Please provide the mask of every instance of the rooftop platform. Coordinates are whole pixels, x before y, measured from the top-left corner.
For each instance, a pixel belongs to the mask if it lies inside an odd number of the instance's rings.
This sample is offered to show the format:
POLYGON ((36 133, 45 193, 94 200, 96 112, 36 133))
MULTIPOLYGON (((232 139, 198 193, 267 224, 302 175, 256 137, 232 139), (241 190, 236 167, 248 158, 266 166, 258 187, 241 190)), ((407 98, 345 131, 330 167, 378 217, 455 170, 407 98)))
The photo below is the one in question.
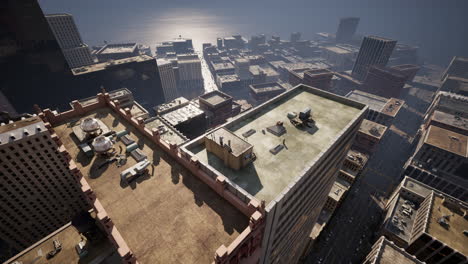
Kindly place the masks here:
POLYGON ((185 122, 201 115, 204 115, 204 112, 192 103, 189 103, 189 104, 166 113, 162 115, 162 119, 163 118, 167 121, 173 126, 175 126, 181 123, 185 122))
POLYGON ((153 118, 146 119, 145 122, 145 127, 149 128, 150 129, 154 128, 158 129, 162 140, 163 140, 170 144, 175 144, 180 145, 184 143, 189 140, 182 134, 173 127, 166 122, 166 121, 159 117, 151 117, 153 118))
POLYGON ((122 261, 117 253, 115 248, 108 239, 104 238, 93 242, 88 242, 88 252, 87 256, 80 258, 76 251, 75 246, 81 241, 82 237, 75 228, 70 223, 55 231, 7 261, 4 263, 15 263, 15 261, 26 264, 52 264, 75 263, 85 264, 98 263, 120 263, 122 261), (62 248, 53 258, 47 259, 46 256, 50 251, 54 250, 54 240, 58 240, 61 244, 62 248))
POLYGON ((442 197, 434 195, 434 199, 429 216, 428 224, 426 232, 444 243, 453 249, 454 249, 461 253, 465 256, 468 256, 468 237, 462 233, 468 229, 468 220, 463 217, 463 213, 466 213, 466 208, 463 209, 459 208, 463 211, 459 212, 455 212, 451 209, 446 206, 442 197), (450 216, 447 221, 449 225, 448 229, 444 227, 437 222, 442 216, 450 216))
POLYGON ((131 57, 112 61, 108 62, 99 63, 72 69, 73 74, 75 75, 86 74, 86 73, 98 71, 106 69, 106 68, 115 66, 128 63, 137 62, 142 62, 146 61, 155 60, 155 59, 149 56, 145 55, 138 55, 140 56, 131 57))
POLYGON ((377 252, 374 253, 375 257, 373 264, 423 264, 424 262, 419 261, 413 256, 408 253, 403 249, 397 246, 391 241, 385 238, 386 237, 381 237, 375 244, 379 243, 377 252))
POLYGON ((216 108, 228 101, 232 101, 232 97, 227 94, 224 93, 217 90, 212 91, 199 96, 199 100, 204 103, 210 106, 211 107, 216 108))
POLYGON ((294 178, 300 176, 304 170, 311 166, 311 161, 315 162, 319 155, 326 151, 344 129, 354 120, 360 116, 364 106, 350 100, 306 86, 298 86, 251 110, 228 123, 224 127, 249 143, 253 146, 253 151, 257 157, 255 161, 239 171, 232 170, 225 166, 222 160, 207 152, 205 146, 200 142, 196 140, 185 146, 187 150, 194 154, 201 162, 212 167, 253 196, 268 203, 281 193, 291 182, 294 178), (287 112, 299 112, 308 107, 312 108, 315 125, 309 128, 297 128, 291 124, 287 116, 287 112), (267 131, 267 127, 275 125, 278 121, 282 121, 287 132, 279 137, 267 131), (275 155, 270 150, 282 144, 284 148, 275 155), (242 136, 250 129, 256 132, 246 137, 242 136))
POLYGON ((137 47, 137 44, 135 43, 123 43, 121 44, 109 44, 105 45, 102 49, 98 51, 98 54, 107 54, 126 53, 130 53, 134 52, 137 47))
POLYGON ((365 119, 364 119, 361 124, 361 125, 358 132, 363 133, 380 140, 382 138, 385 133, 387 129, 387 127, 378 123, 365 119))
MULTIPOLYGON (((248 225, 248 218, 217 194, 209 187, 176 162, 156 145, 110 109, 106 108, 94 111, 80 118, 82 119, 89 116, 99 119, 112 130, 116 131, 127 130, 151 163, 148 175, 142 175, 128 185, 120 182, 120 173, 137 163, 129 155, 126 164, 118 168, 115 162, 99 168, 104 159, 96 156, 90 158, 80 152, 76 138, 72 135, 72 127, 79 124, 80 119, 71 120, 53 127, 56 132, 118 230, 140 263, 211 263, 215 252, 221 244, 229 245, 248 225)), ((119 139, 114 146, 117 152, 125 153, 125 147, 119 139)))
POLYGON ((424 142, 425 143, 441 149, 463 157, 468 157, 468 148, 467 150, 468 142, 468 137, 464 135, 442 128, 437 126, 431 125, 428 129, 424 142))

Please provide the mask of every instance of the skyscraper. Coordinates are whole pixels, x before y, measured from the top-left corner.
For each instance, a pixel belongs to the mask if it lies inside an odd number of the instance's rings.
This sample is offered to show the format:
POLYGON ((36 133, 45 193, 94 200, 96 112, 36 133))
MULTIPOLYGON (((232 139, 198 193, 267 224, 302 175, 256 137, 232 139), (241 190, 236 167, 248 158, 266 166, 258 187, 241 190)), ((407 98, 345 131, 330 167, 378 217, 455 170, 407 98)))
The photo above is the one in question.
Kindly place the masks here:
POLYGON ((386 66, 392 52, 397 42, 397 41, 389 39, 376 36, 368 36, 363 39, 355 64, 352 71, 352 75, 359 80, 363 80, 366 78, 368 71, 371 66, 386 66))
POLYGON ((45 123, 38 117, 31 117, 25 119, 0 126, 0 212, 0 239, 7 242, 14 250, 22 250, 69 222, 79 212, 90 209, 90 205, 86 201, 77 178, 74 163, 66 154, 60 139, 54 134, 49 131, 49 125, 45 123))
POLYGON ((157 59, 157 63, 163 90, 166 103, 167 102, 171 101, 178 97, 177 81, 174 67, 175 68, 174 64, 177 64, 176 61, 172 61, 168 59, 157 59))
POLYGON ((338 29, 336 35, 336 42, 339 43, 345 43, 351 41, 357 29, 360 19, 361 18, 355 17, 348 17, 346 18, 341 18, 339 24, 338 29))
POLYGON ((51 29, 57 40, 68 63, 71 68, 74 68, 83 66, 93 64, 93 59, 90 53, 88 46, 84 44, 82 40, 72 15, 68 14, 48 14, 46 18, 51 29))

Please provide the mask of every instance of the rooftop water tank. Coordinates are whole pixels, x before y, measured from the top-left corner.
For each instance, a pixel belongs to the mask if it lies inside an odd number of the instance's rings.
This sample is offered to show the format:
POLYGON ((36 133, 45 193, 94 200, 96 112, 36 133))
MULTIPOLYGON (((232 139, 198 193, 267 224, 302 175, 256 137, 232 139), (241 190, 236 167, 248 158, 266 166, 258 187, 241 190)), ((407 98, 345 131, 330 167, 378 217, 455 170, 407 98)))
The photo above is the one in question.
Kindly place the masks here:
POLYGON ((100 129, 100 126, 96 118, 88 117, 81 121, 80 127, 84 132, 89 133, 94 132, 100 129))
POLYGON ((96 153, 104 153, 108 151, 112 148, 113 144, 111 140, 104 136, 98 136, 93 140, 92 145, 96 153))

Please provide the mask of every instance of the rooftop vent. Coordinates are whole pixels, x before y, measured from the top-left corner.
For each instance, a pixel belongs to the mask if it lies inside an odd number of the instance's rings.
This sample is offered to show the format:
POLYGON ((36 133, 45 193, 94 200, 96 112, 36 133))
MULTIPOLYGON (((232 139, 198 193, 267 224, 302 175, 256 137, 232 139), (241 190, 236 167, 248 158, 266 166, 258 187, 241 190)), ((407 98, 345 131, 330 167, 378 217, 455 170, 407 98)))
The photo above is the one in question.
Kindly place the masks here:
POLYGON ((10 133, 10 138, 11 140, 15 140, 16 138, 14 134, 12 133, 10 133))
POLYGON ((23 132, 24 135, 27 136, 29 135, 29 131, 26 129, 24 129, 23 132))

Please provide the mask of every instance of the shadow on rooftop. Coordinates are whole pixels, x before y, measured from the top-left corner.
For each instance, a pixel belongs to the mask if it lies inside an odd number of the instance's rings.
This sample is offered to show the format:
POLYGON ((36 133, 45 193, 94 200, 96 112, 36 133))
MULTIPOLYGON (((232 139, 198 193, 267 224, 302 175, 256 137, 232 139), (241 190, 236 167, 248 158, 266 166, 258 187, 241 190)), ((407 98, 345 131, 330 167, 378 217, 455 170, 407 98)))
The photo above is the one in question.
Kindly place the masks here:
POLYGON ((205 205, 211 208, 215 213, 221 217, 225 232, 231 235, 235 232, 242 233, 248 225, 248 218, 225 200, 214 191, 206 184, 186 170, 182 168, 179 164, 174 163, 169 157, 163 156, 161 158, 171 165, 172 163, 171 172, 172 183, 176 185, 181 183, 193 193, 194 201, 196 205, 200 207, 205 205))

